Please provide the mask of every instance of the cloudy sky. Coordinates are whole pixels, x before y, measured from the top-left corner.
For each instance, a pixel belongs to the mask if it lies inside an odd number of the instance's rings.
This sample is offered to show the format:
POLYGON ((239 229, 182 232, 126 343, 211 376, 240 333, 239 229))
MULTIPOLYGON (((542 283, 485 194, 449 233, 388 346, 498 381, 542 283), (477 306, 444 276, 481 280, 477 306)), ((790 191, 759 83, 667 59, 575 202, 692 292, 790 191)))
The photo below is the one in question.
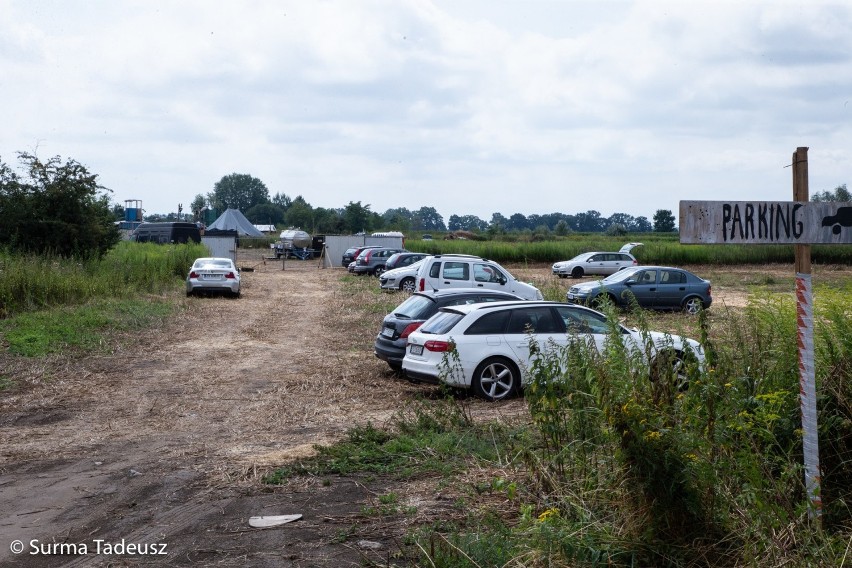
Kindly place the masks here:
POLYGON ((390 208, 435 207, 446 222, 452 213, 490 219, 493 214, 599 211, 604 217, 616 212, 651 218, 658 208, 678 212, 679 200, 792 200, 791 156, 798 146, 809 146, 810 193, 852 183, 852 2, 708 2, 525 0, 283 0, 259 1, 0 0, 0 160, 16 167, 18 151, 75 159, 97 175, 116 203, 139 198, 147 213, 174 212, 230 173, 249 174, 262 180, 273 194, 301 195, 314 207, 340 208, 355 200, 380 213, 390 208))

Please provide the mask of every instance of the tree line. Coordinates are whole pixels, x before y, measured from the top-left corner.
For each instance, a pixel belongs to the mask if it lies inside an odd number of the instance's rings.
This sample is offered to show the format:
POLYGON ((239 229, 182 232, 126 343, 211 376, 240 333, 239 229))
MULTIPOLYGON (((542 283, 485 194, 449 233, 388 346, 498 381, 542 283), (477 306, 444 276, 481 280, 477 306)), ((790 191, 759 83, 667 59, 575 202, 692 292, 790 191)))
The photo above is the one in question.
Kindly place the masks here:
MULTIPOLYGON (((292 199, 281 192, 271 196, 263 181, 246 174, 233 174, 222 177, 207 195, 196 195, 185 213, 181 204, 177 213, 145 215, 145 221, 186 220, 202 220, 206 211, 215 210, 220 213, 229 208, 239 209, 252 223, 301 228, 314 234, 346 234, 379 231, 471 231, 495 236, 506 232, 529 232, 535 235, 566 235, 572 232, 605 232, 612 234, 647 232, 670 232, 676 230, 675 219, 670 210, 658 209, 652 220, 618 212, 606 218, 594 210, 573 214, 559 213, 524 215, 517 212, 508 217, 496 212, 487 221, 474 215, 451 215, 447 221, 432 207, 425 206, 413 211, 405 208, 392 208, 380 213, 371 210, 371 205, 355 200, 338 209, 313 207, 300 195, 292 199)), ((18 153, 18 172, 0 159, 0 250, 55 254, 63 256, 101 256, 122 238, 116 222, 124 219, 124 208, 110 200, 111 190, 98 183, 98 176, 76 161, 55 156, 45 161, 30 153, 18 153)), ((832 190, 813 194, 812 201, 852 201, 852 197, 844 184, 832 190)))
MULTIPOLYGON (((565 235, 571 232, 607 232, 613 234, 648 232, 670 232, 676 229, 674 216, 670 210, 657 210, 652 222, 643 216, 635 217, 624 212, 605 217, 593 210, 575 214, 557 213, 524 215, 517 212, 508 217, 495 212, 489 221, 474 215, 451 215, 446 222, 434 207, 425 206, 413 211, 403 207, 388 209, 380 213, 372 210, 370 204, 364 204, 360 201, 351 201, 342 208, 332 209, 311 206, 300 194, 294 198, 282 193, 271 195, 263 181, 250 175, 233 173, 222 178, 215 184, 212 192, 195 196, 184 219, 202 220, 206 211, 214 210, 219 213, 228 208, 238 209, 254 224, 297 227, 315 234, 341 234, 378 231, 458 231, 487 232, 493 235, 511 232, 565 235)), ((177 217, 172 214, 146 216, 166 220, 177 217)))

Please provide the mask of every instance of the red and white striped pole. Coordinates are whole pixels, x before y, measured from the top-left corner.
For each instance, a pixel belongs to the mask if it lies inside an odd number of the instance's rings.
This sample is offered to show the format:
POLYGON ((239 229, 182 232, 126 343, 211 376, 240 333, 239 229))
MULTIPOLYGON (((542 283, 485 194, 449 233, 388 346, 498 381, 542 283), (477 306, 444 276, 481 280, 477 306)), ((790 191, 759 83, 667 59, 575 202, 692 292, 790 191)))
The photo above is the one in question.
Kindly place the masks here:
MULTIPOLYGON (((819 522, 822 513, 821 482, 819 459, 818 425, 816 398, 814 354, 814 332, 811 254, 809 245, 794 245, 795 250, 797 314, 797 336, 804 461, 805 486, 809 502, 809 517, 819 522)), ((793 185, 794 201, 809 202, 807 147, 799 147, 793 156, 793 185)))

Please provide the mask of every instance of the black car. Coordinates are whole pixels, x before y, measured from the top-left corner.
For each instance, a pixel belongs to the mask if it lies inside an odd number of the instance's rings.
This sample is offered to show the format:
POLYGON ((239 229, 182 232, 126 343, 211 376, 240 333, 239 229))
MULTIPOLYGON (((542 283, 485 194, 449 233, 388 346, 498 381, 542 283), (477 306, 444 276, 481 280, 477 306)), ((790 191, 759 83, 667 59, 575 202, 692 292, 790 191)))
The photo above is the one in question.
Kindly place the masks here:
POLYGON ((358 255, 364 250, 370 248, 379 248, 379 245, 372 245, 370 246, 366 246, 350 247, 343 253, 342 258, 342 266, 345 268, 349 267, 350 263, 354 262, 358 255))
POLYGON ((469 289, 455 288, 414 293, 384 318, 381 328, 375 340, 374 351, 377 357, 387 362, 394 371, 400 370, 404 356, 408 335, 415 330, 424 322, 437 312, 439 308, 458 305, 524 299, 510 293, 485 289, 473 288, 469 289))
POLYGON ((424 258, 429 255, 427 253, 407 252, 400 252, 388 258, 385 264, 385 270, 389 270, 406 266, 408 266, 424 258))

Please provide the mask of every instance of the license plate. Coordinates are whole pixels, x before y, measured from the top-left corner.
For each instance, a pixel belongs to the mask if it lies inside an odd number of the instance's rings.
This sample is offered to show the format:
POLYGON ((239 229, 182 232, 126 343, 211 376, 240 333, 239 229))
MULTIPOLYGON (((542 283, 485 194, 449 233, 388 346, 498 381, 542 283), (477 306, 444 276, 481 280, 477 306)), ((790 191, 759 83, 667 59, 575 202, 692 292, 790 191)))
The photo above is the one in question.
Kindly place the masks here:
POLYGON ((423 351, 423 346, 421 345, 411 345, 410 349, 410 353, 413 355, 422 355, 423 351))
POLYGON ((203 279, 206 280, 220 280, 222 279, 222 275, 214 274, 206 274, 208 275, 203 275, 203 279))
POLYGON ((567 299, 572 300, 575 298, 574 294, 568 293, 567 295, 567 299))
POLYGON ((382 336, 389 338, 393 337, 394 333, 394 328, 387 327, 382 330, 382 336))

